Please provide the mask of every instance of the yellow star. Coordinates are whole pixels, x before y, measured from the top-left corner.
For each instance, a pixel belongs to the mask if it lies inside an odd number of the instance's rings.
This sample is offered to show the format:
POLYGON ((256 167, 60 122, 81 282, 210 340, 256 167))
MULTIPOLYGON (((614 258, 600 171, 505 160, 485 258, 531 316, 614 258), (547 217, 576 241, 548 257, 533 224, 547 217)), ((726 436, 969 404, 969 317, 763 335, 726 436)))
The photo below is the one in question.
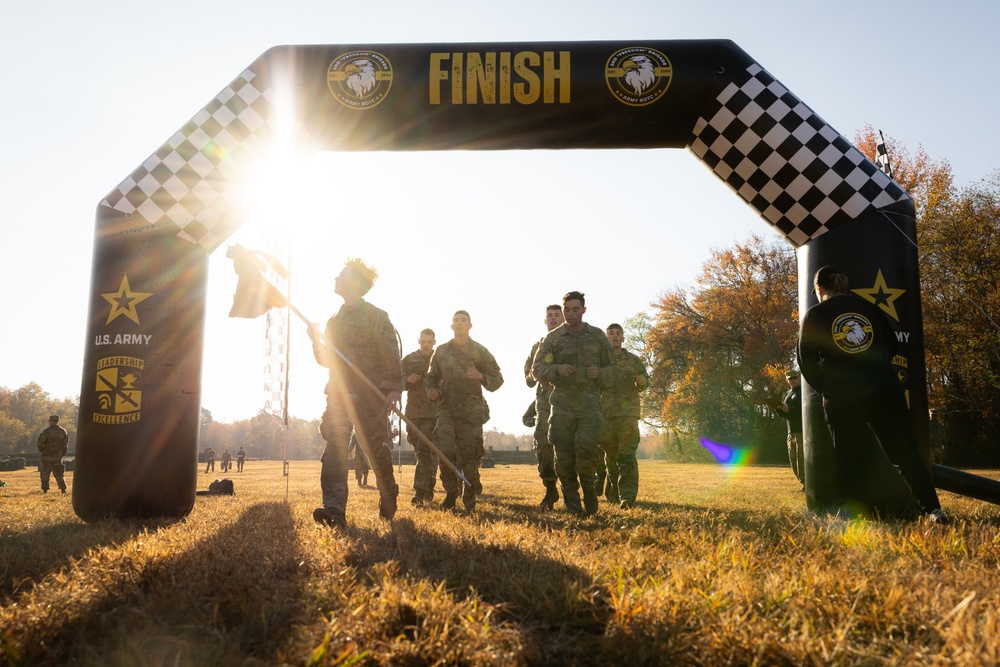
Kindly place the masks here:
POLYGON ((106 324, 108 324, 120 315, 124 315, 137 324, 139 324, 138 316, 135 306, 140 302, 151 296, 153 293, 146 293, 132 292, 129 285, 127 274, 124 274, 119 288, 118 293, 102 293, 102 297, 112 305, 106 324))
POLYGON ((874 285, 869 288, 852 289, 852 291, 868 301, 877 305, 885 312, 899 323, 899 317, 896 310, 894 302, 907 291, 903 289, 889 288, 886 283, 881 270, 879 269, 874 285))

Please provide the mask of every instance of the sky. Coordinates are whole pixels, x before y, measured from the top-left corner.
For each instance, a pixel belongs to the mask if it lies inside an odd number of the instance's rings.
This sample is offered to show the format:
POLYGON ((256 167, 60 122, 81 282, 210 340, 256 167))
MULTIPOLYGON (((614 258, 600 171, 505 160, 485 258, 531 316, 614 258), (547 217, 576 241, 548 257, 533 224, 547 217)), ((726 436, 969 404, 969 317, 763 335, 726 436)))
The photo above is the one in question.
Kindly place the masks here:
MULTIPOLYGON (((274 45, 707 39, 731 39, 849 140, 868 123, 914 150, 921 145, 933 159, 949 161, 958 185, 969 185, 1000 168, 1000 135, 994 122, 1000 98, 993 71, 1000 60, 1000 6, 994 3, 734 1, 596 3, 589 0, 503 3, 286 1, 136 3, 104 0, 95 4, 64 1, 12 4, 0 26, 0 112, 4 127, 0 164, 6 320, 0 330, 0 385, 13 389, 34 381, 56 399, 80 393, 97 203, 258 56, 274 45)), ((419 330, 431 327, 440 343, 449 339, 451 314, 461 308, 472 314, 471 336, 494 352, 507 383, 488 398, 493 418, 486 428, 526 434, 519 418, 533 397, 521 374, 531 344, 544 333, 544 308, 572 289, 587 293, 587 321, 601 328, 649 309, 663 290, 693 285, 710 253, 757 234, 771 242, 781 237, 686 150, 663 150, 368 153, 322 153, 296 164, 291 177, 260 191, 254 215, 228 242, 258 247, 261 231, 277 226, 288 232, 292 245, 293 303, 312 320, 323 322, 341 306, 332 284, 346 257, 359 255, 378 269, 381 277, 367 299, 388 312, 401 337, 405 354, 416 349, 419 330), (354 177, 378 173, 387 186, 372 194, 351 187, 354 177), (618 189, 623 173, 646 185, 623 196, 618 189)), ((220 422, 248 418, 263 408, 263 320, 228 319, 236 275, 222 247, 210 259, 201 404, 220 422)), ((290 414, 308 420, 322 414, 325 371, 313 362, 303 324, 292 331, 290 414)))

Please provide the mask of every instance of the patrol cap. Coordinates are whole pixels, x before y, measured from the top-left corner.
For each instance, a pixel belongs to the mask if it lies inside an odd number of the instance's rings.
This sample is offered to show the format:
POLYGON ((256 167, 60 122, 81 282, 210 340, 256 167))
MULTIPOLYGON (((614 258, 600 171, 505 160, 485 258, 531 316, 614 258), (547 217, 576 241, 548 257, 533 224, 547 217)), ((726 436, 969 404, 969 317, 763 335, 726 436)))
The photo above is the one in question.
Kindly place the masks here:
POLYGON ((796 379, 800 377, 799 371, 792 369, 785 372, 785 379, 796 379))
POLYGON ((825 288, 831 286, 833 276, 839 274, 843 274, 843 271, 834 265, 826 265, 815 271, 813 283, 814 287, 819 284, 825 288))
POLYGON ((59 415, 52 415, 49 417, 49 421, 58 422, 59 420, 59 415))

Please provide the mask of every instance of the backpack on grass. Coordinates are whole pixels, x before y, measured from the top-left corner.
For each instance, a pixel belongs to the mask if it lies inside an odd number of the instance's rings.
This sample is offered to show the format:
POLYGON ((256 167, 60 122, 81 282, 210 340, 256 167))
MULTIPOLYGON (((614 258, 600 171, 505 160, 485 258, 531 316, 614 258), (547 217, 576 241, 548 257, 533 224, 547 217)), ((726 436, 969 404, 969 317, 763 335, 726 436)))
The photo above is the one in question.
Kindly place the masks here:
POLYGON ((233 480, 227 479, 217 479, 211 483, 207 491, 197 491, 195 495, 235 495, 233 480))

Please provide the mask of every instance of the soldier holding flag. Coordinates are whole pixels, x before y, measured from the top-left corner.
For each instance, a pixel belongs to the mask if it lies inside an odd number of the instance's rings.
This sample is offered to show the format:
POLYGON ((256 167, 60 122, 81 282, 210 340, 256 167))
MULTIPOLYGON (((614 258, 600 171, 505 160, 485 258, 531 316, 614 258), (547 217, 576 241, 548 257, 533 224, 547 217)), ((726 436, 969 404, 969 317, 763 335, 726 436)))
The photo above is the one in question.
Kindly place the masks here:
POLYGON ((348 494, 348 453, 352 427, 357 434, 359 444, 372 465, 380 495, 379 514, 384 520, 391 520, 396 514, 398 487, 393 474, 391 452, 388 445, 387 420, 389 404, 398 406, 403 388, 400 355, 393 327, 386 312, 363 300, 377 278, 377 272, 359 259, 349 259, 335 281, 335 292, 345 301, 340 310, 328 321, 324 333, 315 322, 308 327, 314 354, 319 364, 329 369, 329 381, 326 387, 327 406, 322 418, 321 433, 326 442, 321 471, 322 506, 313 511, 315 522, 346 530, 346 506, 348 494), (366 387, 355 371, 361 371, 385 396, 385 400, 366 387))

